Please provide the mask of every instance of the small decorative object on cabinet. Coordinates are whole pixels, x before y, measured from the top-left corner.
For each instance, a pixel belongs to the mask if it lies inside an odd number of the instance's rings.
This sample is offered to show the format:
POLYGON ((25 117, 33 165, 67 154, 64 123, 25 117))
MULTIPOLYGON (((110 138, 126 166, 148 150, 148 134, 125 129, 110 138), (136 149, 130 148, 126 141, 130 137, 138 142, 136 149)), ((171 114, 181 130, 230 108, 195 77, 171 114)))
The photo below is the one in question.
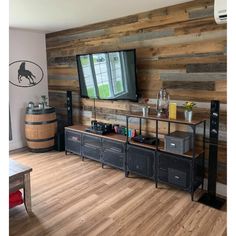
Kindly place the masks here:
POLYGON ((34 104, 31 100, 28 104, 28 108, 31 109, 35 108, 34 107, 34 104))
POLYGON ((42 108, 47 107, 47 100, 48 98, 44 95, 42 95, 41 98, 43 106, 44 107, 42 108))
POLYGON ((161 88, 161 89, 157 95, 157 117, 162 118, 168 118, 169 116, 169 95, 165 88, 161 88))
POLYGON ((149 112, 150 106, 145 106, 142 108, 143 116, 148 116, 149 112))
POLYGON ((142 110, 143 116, 148 116, 149 112, 150 106, 148 106, 148 103, 149 99, 147 98, 141 98, 140 103, 141 101, 141 105, 143 102, 142 110))
POLYGON ((183 154, 189 151, 192 147, 192 134, 187 132, 180 131, 177 131, 170 133, 170 135, 165 135, 164 142, 165 151, 171 152, 177 154, 183 154))
POLYGON ((172 119, 176 119, 177 113, 177 104, 175 103, 170 103, 169 106, 169 118, 172 119))
POLYGON ((192 120, 192 110, 193 108, 196 104, 193 102, 188 101, 183 104, 184 110, 184 116, 186 121, 191 122, 192 120))

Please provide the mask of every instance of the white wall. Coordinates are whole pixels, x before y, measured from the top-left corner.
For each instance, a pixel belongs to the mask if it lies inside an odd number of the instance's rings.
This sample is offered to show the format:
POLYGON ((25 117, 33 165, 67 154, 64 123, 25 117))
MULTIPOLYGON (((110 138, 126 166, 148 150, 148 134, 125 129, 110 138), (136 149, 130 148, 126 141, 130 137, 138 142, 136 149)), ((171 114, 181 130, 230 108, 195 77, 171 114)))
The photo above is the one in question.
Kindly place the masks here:
MULTIPOLYGON (((11 140, 9 146, 11 151, 12 150, 26 146, 24 130, 24 119, 25 109, 29 101, 32 101, 36 103, 40 102, 41 95, 46 95, 48 98, 48 89, 47 66, 46 52, 45 33, 40 33, 34 32, 15 29, 9 29, 9 64, 15 61, 24 60, 32 61, 41 67, 43 71, 44 76, 41 82, 34 86, 30 87, 18 87, 13 85, 9 82, 9 97, 11 117, 12 132, 12 136, 13 140, 11 140)), ((9 73, 9 81, 11 81, 13 76, 12 73, 9 73)))

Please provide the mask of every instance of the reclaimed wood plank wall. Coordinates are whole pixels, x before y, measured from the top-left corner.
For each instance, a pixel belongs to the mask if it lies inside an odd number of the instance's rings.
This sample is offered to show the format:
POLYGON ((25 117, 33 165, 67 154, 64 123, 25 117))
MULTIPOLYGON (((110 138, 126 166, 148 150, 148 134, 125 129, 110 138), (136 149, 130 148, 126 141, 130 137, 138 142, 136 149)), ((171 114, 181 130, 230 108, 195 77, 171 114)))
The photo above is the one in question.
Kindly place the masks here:
MULTIPOLYGON (((137 60, 138 91, 141 97, 138 103, 123 101, 96 101, 96 118, 101 121, 124 124, 124 114, 128 111, 140 111, 145 97, 149 99, 149 103, 154 113, 157 92, 162 87, 166 87, 169 91, 171 100, 177 102, 178 108, 178 117, 183 114, 182 105, 184 101, 189 100, 196 102, 197 106, 194 110, 194 118, 208 118, 207 128, 209 129, 209 115, 210 101, 214 99, 221 101, 220 122, 220 142, 218 160, 218 181, 226 184, 226 158, 227 154, 226 147, 226 115, 227 92, 226 67, 227 60, 226 51, 226 25, 218 25, 214 22, 213 11, 213 0, 198 0, 186 3, 133 15, 117 19, 53 33, 47 34, 46 39, 48 69, 49 95, 50 105, 56 107, 58 116, 62 118, 66 117, 66 90, 73 90, 73 116, 74 122, 89 124, 94 115, 93 111, 94 101, 86 99, 79 99, 79 86, 75 56, 78 54, 99 52, 113 50, 136 48, 137 60)), ((155 125, 149 121, 145 126, 149 132, 155 132, 155 125)), ((167 127, 163 124, 161 128, 164 133, 167 127)), ((131 124, 135 127, 135 121, 131 124)))

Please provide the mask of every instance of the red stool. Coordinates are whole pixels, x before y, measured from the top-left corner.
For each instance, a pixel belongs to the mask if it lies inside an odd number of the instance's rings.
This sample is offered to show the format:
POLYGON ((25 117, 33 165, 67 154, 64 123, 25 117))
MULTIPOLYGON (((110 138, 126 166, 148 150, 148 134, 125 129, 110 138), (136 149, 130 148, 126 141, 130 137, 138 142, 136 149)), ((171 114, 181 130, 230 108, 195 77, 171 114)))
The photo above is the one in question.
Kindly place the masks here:
POLYGON ((12 208, 23 203, 23 200, 21 191, 17 190, 19 191, 14 192, 9 194, 9 208, 12 208))

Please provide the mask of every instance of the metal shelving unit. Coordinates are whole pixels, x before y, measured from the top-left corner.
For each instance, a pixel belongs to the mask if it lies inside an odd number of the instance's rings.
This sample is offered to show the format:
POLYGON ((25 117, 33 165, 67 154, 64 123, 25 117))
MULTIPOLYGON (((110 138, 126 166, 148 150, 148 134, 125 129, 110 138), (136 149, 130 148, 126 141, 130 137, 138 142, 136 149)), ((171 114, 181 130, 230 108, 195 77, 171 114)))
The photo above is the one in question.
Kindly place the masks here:
MULTIPOLYGON (((126 114, 126 125, 127 131, 129 128, 129 118, 135 118, 139 119, 139 133, 142 134, 142 120, 151 120, 156 121, 156 145, 148 145, 130 141, 127 134, 126 140, 127 144, 132 145, 139 146, 144 148, 151 149, 156 151, 156 156, 154 161, 155 169, 155 179, 156 187, 158 187, 158 182, 163 182, 172 186, 173 184, 168 183, 168 181, 162 181, 159 177, 160 158, 158 157, 162 154, 166 154, 174 157, 180 160, 187 160, 190 164, 190 171, 189 169, 190 177, 189 175, 190 181, 190 187, 183 189, 190 192, 192 200, 193 200, 195 189, 201 185, 203 189, 204 171, 205 149, 206 127, 206 120, 193 120, 192 122, 188 122, 184 120, 180 119, 173 120, 171 119, 159 118, 155 116, 144 116, 133 114, 126 114), (168 125, 168 135, 170 135, 170 127, 172 123, 175 124, 185 125, 191 127, 192 133, 192 150, 189 152, 183 154, 179 154, 168 152, 160 145, 158 141, 159 127, 159 122, 166 122, 168 125), (203 126, 202 141, 202 146, 200 150, 196 150, 196 128, 201 125, 203 126), (195 183, 195 179, 196 173, 195 166, 197 158, 201 158, 201 180, 201 184, 195 183)), ((128 176, 128 171, 126 168, 126 176, 128 176)), ((126 167, 127 165, 127 159, 126 161, 126 167)), ((177 187, 179 186, 174 186, 177 187)))

